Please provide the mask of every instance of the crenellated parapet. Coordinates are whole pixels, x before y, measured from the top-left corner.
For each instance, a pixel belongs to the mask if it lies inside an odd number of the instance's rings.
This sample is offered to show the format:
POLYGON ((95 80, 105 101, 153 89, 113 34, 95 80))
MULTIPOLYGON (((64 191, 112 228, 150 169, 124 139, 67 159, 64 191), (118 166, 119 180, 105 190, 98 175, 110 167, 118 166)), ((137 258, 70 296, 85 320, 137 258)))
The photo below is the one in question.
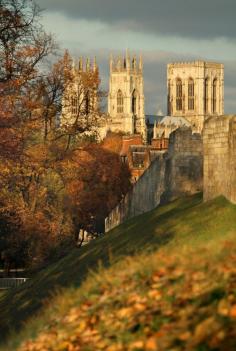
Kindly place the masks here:
POLYGON ((203 133, 204 157, 204 200, 207 201, 221 195, 225 196, 228 200, 235 204, 236 204, 236 133, 236 115, 221 115, 223 116, 210 117, 205 121, 203 133))
POLYGON ((198 60, 194 61, 187 61, 175 62, 169 63, 167 64, 167 68, 176 67, 184 67, 186 66, 191 67, 193 66, 208 67, 223 68, 224 66, 223 64, 215 62, 208 62, 201 60, 198 60))
POLYGON ((141 54, 138 60, 136 56, 137 55, 130 56, 129 50, 126 50, 126 54, 124 55, 119 55, 115 57, 111 53, 110 58, 110 72, 122 72, 126 71, 130 72, 130 71, 138 73, 142 73, 143 69, 143 61, 142 56, 141 54))

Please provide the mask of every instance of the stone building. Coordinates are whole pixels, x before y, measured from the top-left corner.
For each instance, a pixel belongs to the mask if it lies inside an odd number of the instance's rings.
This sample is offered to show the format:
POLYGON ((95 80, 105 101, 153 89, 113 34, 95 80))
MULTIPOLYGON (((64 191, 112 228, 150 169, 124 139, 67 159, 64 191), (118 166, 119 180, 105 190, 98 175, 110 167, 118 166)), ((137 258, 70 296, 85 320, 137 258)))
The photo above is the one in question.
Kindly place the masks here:
MULTIPOLYGON (((148 168, 143 173, 135 183, 132 188, 121 201, 113 210, 106 219, 105 226, 107 232, 127 220, 153 209, 157 206, 183 196, 197 193, 202 191, 203 171, 203 146, 201 134, 196 133, 192 133, 192 129, 184 126, 176 130, 170 135, 168 151, 160 151, 154 150, 154 153, 151 155, 152 159, 148 168)), ((137 150, 141 151, 141 147, 137 147, 137 150)))
POLYGON ((224 114, 224 68, 223 64, 200 61, 194 61, 196 62, 170 63, 167 67, 167 78, 168 96, 167 100, 168 108, 168 115, 179 117, 184 117, 190 121, 194 130, 199 132, 202 131, 205 118, 209 116, 216 116, 224 114))
POLYGON ((136 135, 127 136, 123 136, 122 141, 122 147, 120 152, 120 156, 123 162, 128 164, 131 174, 131 180, 134 184, 140 178, 145 171, 159 154, 160 149, 154 146, 148 145, 144 145, 141 135, 136 134, 136 135))
POLYGON ((91 59, 87 58, 85 61, 82 56, 76 64, 73 60, 71 71, 71 77, 70 81, 66 87, 63 95, 62 102, 62 109, 60 121, 60 125, 62 126, 74 125, 77 119, 89 115, 98 113, 98 96, 99 74, 97 63, 96 62, 96 57, 91 65, 91 59))
POLYGON ((143 65, 142 56, 137 62, 136 55, 131 59, 129 53, 127 50, 125 57, 113 58, 111 55, 110 62, 110 76, 108 102, 108 114, 110 118, 109 125, 109 129, 114 132, 123 132, 126 134, 141 134, 144 140, 146 137, 146 128, 144 108, 144 98, 143 75, 143 65))
POLYGON ((183 127, 191 127, 191 123, 186 119, 182 117, 177 117, 165 116, 159 121, 154 123, 153 132, 153 137, 151 141, 151 145, 156 148, 160 150, 167 150, 169 145, 169 141, 170 135, 173 132, 177 129, 183 127))

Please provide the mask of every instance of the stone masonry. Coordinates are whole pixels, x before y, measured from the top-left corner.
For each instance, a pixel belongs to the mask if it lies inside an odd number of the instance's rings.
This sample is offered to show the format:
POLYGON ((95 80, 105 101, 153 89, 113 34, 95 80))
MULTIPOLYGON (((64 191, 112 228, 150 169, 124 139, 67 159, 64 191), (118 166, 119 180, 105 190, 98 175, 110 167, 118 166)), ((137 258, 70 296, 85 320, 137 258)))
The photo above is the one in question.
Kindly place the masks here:
POLYGON ((110 214, 106 220, 105 227, 105 231, 107 232, 128 219, 149 211, 161 204, 172 200, 186 194, 193 194, 202 190, 202 172, 203 166, 202 143, 202 139, 200 134, 193 134, 190 128, 183 127, 178 129, 171 134, 170 143, 168 152, 160 151, 158 156, 154 159, 150 166, 134 185, 132 189, 119 204, 110 214))
POLYGON ((218 116, 224 114, 224 68, 223 64, 211 62, 199 61, 192 62, 180 62, 168 64, 167 69, 168 102, 168 114, 177 117, 184 117, 190 121, 195 131, 201 132, 203 127, 204 120, 209 116, 218 116))
POLYGON ((204 200, 206 201, 214 198, 220 195, 224 195, 229 200, 233 203, 236 203, 236 115, 225 115, 218 117, 211 117, 205 122, 203 135, 204 155, 204 200))
POLYGON ((193 194, 202 190, 203 184, 203 148, 201 135, 197 133, 192 133, 191 128, 183 127, 170 135, 170 142, 168 152, 166 159, 165 186, 165 191, 162 195, 161 202, 167 202, 182 196, 184 194, 193 194))
POLYGON ((141 56, 139 60, 135 57, 131 57, 127 49, 126 55, 124 57, 110 58, 110 78, 109 83, 108 106, 108 115, 110 116, 109 129, 115 132, 123 132, 127 134, 141 134, 144 140, 146 140, 146 134, 145 111, 144 113, 145 106, 144 91, 143 68, 143 61, 141 56))
POLYGON ((160 152, 159 156, 154 160, 150 166, 138 180, 134 185, 130 192, 128 193, 120 203, 110 214, 106 219, 105 224, 105 230, 106 232, 112 229, 122 223, 128 219, 149 211, 156 207, 160 202, 160 197, 164 190, 163 188, 164 184, 165 168, 164 153, 160 152))

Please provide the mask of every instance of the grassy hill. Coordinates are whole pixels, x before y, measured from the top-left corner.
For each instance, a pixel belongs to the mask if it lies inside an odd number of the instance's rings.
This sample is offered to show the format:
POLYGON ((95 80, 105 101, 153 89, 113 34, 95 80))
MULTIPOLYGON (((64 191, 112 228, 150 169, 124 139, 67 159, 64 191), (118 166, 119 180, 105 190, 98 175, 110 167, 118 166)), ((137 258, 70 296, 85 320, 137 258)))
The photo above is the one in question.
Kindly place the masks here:
POLYGON ((11 332, 8 342, 3 342, 0 350, 36 350, 85 350, 89 351, 102 350, 116 351, 131 350, 192 350, 196 351, 217 350, 236 351, 236 207, 222 197, 207 203, 202 203, 201 194, 175 201, 129 221, 99 239, 80 249, 76 249, 63 259, 37 274, 34 279, 17 289, 11 291, 0 300, 0 327, 2 340, 11 332))

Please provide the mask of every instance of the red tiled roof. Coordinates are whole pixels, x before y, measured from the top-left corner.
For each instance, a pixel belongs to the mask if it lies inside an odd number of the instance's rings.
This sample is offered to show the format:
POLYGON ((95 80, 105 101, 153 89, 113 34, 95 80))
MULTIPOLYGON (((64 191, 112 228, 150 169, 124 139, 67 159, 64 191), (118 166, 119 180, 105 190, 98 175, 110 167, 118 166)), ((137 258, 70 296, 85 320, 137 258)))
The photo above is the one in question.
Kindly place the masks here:
POLYGON ((143 145, 143 143, 141 135, 130 135, 132 136, 127 136, 123 137, 122 144, 121 153, 120 151, 120 156, 127 156, 129 151, 129 147, 134 145, 143 145))

